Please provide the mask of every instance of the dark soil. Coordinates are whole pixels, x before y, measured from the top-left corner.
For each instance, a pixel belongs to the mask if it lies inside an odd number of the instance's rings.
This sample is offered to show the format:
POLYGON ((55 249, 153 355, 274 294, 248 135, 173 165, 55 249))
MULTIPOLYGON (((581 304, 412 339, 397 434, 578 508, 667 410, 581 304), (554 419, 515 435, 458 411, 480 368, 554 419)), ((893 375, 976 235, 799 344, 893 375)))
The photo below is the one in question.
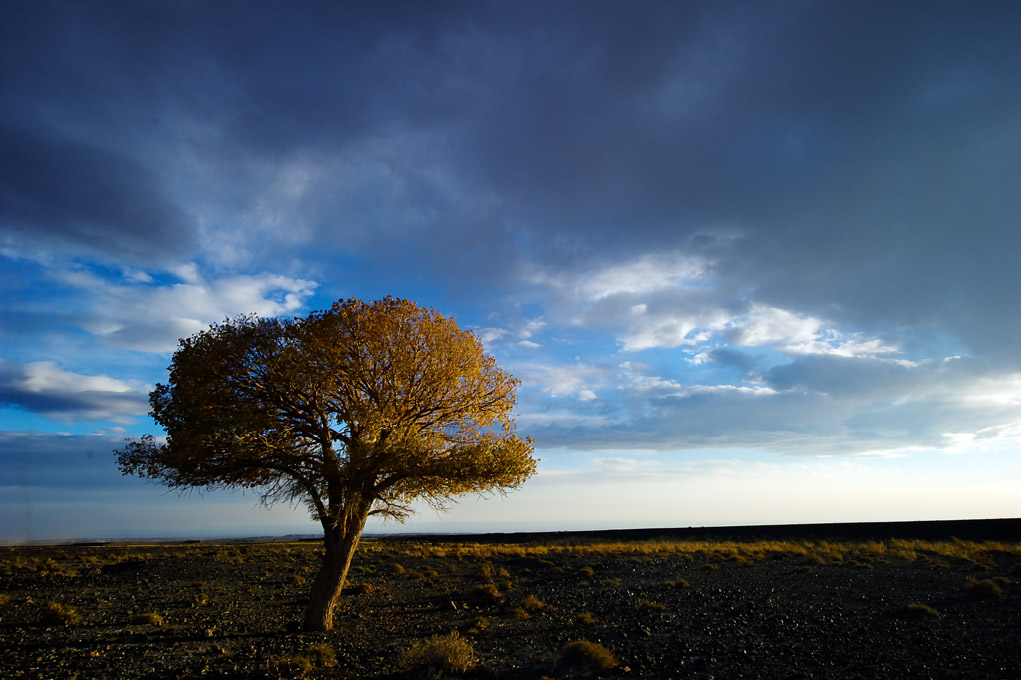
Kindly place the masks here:
POLYGON ((633 543, 548 550, 547 543, 502 548, 494 543, 469 546, 409 539, 365 541, 357 556, 338 614, 336 630, 324 633, 294 633, 320 550, 315 543, 267 543, 21 547, 0 549, 0 678, 167 678, 224 677, 405 678, 400 654, 425 637, 457 631, 473 643, 480 663, 473 676, 507 679, 578 677, 633 678, 1021 678, 1021 574, 1017 543, 981 551, 962 543, 959 555, 940 554, 915 543, 915 553, 879 549, 875 544, 813 544, 807 554, 761 543, 758 551, 715 550, 711 543, 696 550, 633 543), (615 668, 585 673, 559 663, 564 644, 581 639, 603 644, 618 658, 615 668), (333 648, 338 665, 299 670, 296 656, 317 643, 333 648), (970 580, 993 580, 1003 591, 981 597, 965 589, 970 580), (472 592, 493 582, 499 594, 495 602, 472 592), (81 620, 50 611, 50 602, 73 609, 81 620), (160 615, 163 624, 138 618, 151 612, 160 615))

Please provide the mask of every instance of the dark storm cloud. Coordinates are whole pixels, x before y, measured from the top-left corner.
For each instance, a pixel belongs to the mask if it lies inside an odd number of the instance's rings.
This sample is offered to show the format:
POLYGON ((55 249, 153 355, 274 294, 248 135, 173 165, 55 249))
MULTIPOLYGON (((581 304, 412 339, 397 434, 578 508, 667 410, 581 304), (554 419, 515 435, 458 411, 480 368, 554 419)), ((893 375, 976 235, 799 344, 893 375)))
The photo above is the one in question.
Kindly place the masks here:
POLYGON ((315 275, 343 276, 323 252, 360 257, 354 277, 437 286, 448 291, 481 290, 506 294, 525 264, 584 270, 626 257, 674 249, 706 256, 718 298, 743 298, 826 319, 875 336, 896 328, 935 329, 972 351, 1018 364, 1008 339, 1021 332, 1010 294, 1021 287, 1017 266, 1021 139, 1020 10, 1012 4, 910 3, 373 3, 369 4, 129 3, 16 3, 6 24, 7 116, 42 152, 11 168, 13 228, 123 249, 140 244, 134 224, 148 221, 157 244, 178 233, 177 252, 211 254, 214 245, 252 265, 292 255, 315 275), (51 169, 75 192, 53 197, 24 178, 51 169), (705 236, 716 229, 738 236, 721 242, 705 236), (63 170, 51 160, 78 158, 63 170), (80 177, 82 167, 96 167, 95 177, 80 177), (160 188, 173 185, 173 201, 160 188))
POLYGON ((5 160, 0 166, 0 207, 7 246, 62 250, 73 248, 116 258, 140 258, 157 261, 169 255, 188 253, 195 222, 163 195, 155 178, 136 162, 89 144, 38 134, 34 131, 0 128, 0 156, 5 160))

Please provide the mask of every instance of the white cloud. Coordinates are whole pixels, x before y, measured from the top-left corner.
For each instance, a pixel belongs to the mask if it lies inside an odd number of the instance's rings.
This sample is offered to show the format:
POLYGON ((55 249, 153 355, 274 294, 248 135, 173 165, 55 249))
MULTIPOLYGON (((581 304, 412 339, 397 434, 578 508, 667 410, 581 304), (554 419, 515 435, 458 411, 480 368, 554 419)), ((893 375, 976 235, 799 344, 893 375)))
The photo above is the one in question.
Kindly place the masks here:
POLYGON ((723 309, 705 309, 690 311, 675 311, 668 309, 653 313, 643 304, 632 308, 641 310, 632 314, 631 324, 618 335, 625 351, 639 351, 648 349, 698 345, 706 342, 728 325, 731 315, 723 309))
POLYGON ((523 411, 515 416, 516 423, 524 432, 530 427, 561 428, 571 428, 600 429, 618 424, 622 421, 602 415, 593 415, 565 410, 551 410, 547 411, 523 411))
POLYGON ((740 346, 753 346, 776 345, 784 346, 799 345, 813 342, 821 331, 821 321, 810 317, 800 317, 787 311, 773 307, 757 305, 745 317, 732 320, 729 324, 738 329, 733 343, 740 346))
MULTIPOLYGON (((710 275, 715 264, 703 257, 674 252, 646 254, 620 264, 613 264, 581 273, 540 272, 533 275, 533 281, 549 287, 552 293, 549 304, 562 311, 560 317, 584 328, 610 328, 625 351, 638 352, 643 350, 698 346, 714 340, 740 347, 774 348, 793 355, 828 354, 847 357, 889 355, 899 350, 880 340, 837 328, 823 318, 802 314, 716 289, 710 275)), ((703 363, 709 356, 701 354, 692 363, 703 363)))
POLYGON ((508 334, 507 333, 506 329, 486 327, 488 328, 483 328, 478 331, 479 336, 483 343, 491 343, 499 340, 508 334))
POLYGON ((523 328, 519 329, 516 335, 521 338, 529 338, 548 324, 541 318, 536 318, 528 321, 523 328))
POLYGON ((578 272, 544 271, 540 270, 532 272, 530 278, 533 283, 549 287, 557 291, 568 292, 574 297, 589 301, 597 301, 616 296, 642 294, 668 289, 685 288, 704 288, 711 284, 707 277, 710 263, 702 257, 678 251, 666 253, 648 253, 622 263, 615 263, 578 272))
POLYGON ((621 294, 646 293, 663 289, 695 287, 704 287, 707 264, 703 258, 678 252, 661 254, 646 254, 626 263, 610 266, 582 278, 576 285, 586 297, 592 300, 599 300, 621 294))
POLYGON ((517 371, 526 386, 539 389, 553 397, 577 397, 585 402, 595 398, 595 390, 606 378, 606 372, 600 367, 579 363, 561 365, 552 364, 532 365, 523 367, 517 371))
POLYGON ((704 384, 684 385, 676 381, 657 376, 642 373, 647 367, 631 362, 624 362, 620 365, 621 371, 619 389, 638 394, 654 395, 658 397, 685 397, 701 394, 735 394, 761 396, 776 394, 776 391, 768 387, 759 385, 736 385, 724 384, 708 385, 704 384))
POLYGON ((546 321, 537 318, 521 323, 511 324, 510 328, 494 327, 484 327, 476 331, 482 341, 487 344, 492 344, 507 340, 517 340, 516 345, 527 348, 537 348, 542 345, 530 339, 546 325, 546 321))
POLYGON ((965 403, 980 406, 1021 406, 1021 374, 1014 374, 986 377, 977 381, 969 387, 964 396, 965 403))
POLYGON ((884 344, 878 339, 866 339, 860 334, 848 334, 826 326, 826 322, 816 317, 802 316, 780 308, 756 304, 749 313, 732 319, 727 324, 732 330, 730 339, 734 345, 744 347, 758 347, 771 346, 791 354, 827 354, 846 357, 883 355, 898 352, 897 348, 884 344))
POLYGON ((616 475, 625 474, 636 474, 656 472, 662 472, 663 467, 661 462, 656 460, 641 460, 632 458, 614 457, 601 457, 593 460, 592 462, 597 471, 601 473, 608 473, 616 475))
POLYGON ((21 364, 0 359, 0 403, 16 407, 63 422, 108 421, 125 424, 134 423, 134 417, 148 413, 147 386, 136 382, 128 382, 102 375, 86 375, 65 371, 52 362, 44 361, 21 364))
POLYGON ((640 372, 646 367, 630 362, 624 362, 619 366, 622 370, 619 387, 624 390, 635 392, 656 392, 660 394, 675 395, 683 394, 685 390, 684 386, 675 381, 656 376, 646 375, 640 372))
POLYGON ((147 352, 170 352, 176 347, 178 339, 190 335, 226 318, 240 314, 254 313, 266 317, 298 312, 317 286, 317 282, 267 273, 252 275, 236 275, 217 278, 204 276, 193 262, 177 268, 174 272, 181 282, 161 285, 142 285, 137 280, 111 281, 84 270, 66 272, 61 275, 62 280, 88 296, 83 304, 88 311, 75 317, 77 325, 118 347, 147 352))

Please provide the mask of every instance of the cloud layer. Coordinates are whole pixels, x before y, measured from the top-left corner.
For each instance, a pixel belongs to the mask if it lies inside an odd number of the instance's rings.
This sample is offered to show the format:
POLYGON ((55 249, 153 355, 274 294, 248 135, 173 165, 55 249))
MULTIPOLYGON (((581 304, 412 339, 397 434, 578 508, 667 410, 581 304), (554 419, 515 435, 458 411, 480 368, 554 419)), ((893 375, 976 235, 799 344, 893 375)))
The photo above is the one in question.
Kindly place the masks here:
POLYGON ((179 339, 235 314, 300 315, 343 297, 405 296, 453 315, 522 381, 519 423, 543 446, 604 457, 607 476, 629 458, 612 450, 686 451, 734 447, 800 455, 888 455, 980 451, 1021 434, 1020 267, 1021 162, 1021 8, 1008 4, 642 2, 294 4, 18 1, 6 5, 0 40, 4 72, 0 118, 0 335, 4 340, 0 395, 15 424, 28 413, 34 428, 143 427, 147 386, 165 380, 165 364, 179 339))

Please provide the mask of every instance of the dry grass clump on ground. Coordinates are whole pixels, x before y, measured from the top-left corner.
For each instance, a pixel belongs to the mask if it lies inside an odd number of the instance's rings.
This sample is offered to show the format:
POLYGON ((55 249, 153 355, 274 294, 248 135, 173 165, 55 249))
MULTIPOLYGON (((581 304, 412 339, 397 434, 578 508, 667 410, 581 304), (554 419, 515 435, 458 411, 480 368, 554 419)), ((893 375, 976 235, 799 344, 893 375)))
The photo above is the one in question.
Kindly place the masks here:
POLYGON ((469 601, 473 606, 483 608, 496 606, 502 602, 503 598, 499 590, 495 584, 487 583, 474 587, 468 597, 469 601))
POLYGON ((472 643, 454 631, 446 635, 436 635, 415 644, 401 655, 400 665, 418 678, 438 678, 451 673, 460 674, 468 671, 475 667, 477 660, 472 643))
POLYGON ((559 666, 583 672, 589 672, 612 668, 616 666, 618 661, 611 651, 601 644, 583 640, 578 640, 567 643, 563 648, 560 655, 559 666))
POLYGON ((164 619, 162 615, 154 612, 134 614, 130 620, 131 623, 137 625, 141 625, 164 626, 164 619))
POLYGON ((68 626, 80 624, 82 619, 77 610, 72 607, 56 602, 47 602, 46 609, 44 613, 43 620, 50 625, 59 625, 68 626))
POLYGON ((903 615, 910 617, 939 617, 940 613, 938 610, 928 605, 917 603, 910 603, 903 608, 903 615))
POLYGON ((276 658, 270 665, 280 675, 286 677, 302 677, 315 669, 324 668, 332 668, 338 665, 334 649, 327 644, 314 644, 308 646, 301 652, 276 658))
POLYGON ((992 578, 982 579, 969 578, 964 588, 971 596, 979 598, 996 598, 1001 597, 1004 593, 1004 586, 1009 584, 1010 580, 1004 577, 996 577, 992 578))

